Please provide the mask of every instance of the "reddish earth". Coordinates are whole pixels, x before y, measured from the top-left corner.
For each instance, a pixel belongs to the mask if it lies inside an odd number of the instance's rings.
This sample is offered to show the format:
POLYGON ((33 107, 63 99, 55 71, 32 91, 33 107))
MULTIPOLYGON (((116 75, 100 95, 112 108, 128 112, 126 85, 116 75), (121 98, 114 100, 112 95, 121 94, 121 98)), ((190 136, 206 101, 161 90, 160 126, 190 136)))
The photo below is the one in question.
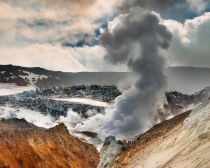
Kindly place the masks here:
POLYGON ((40 128, 28 123, 24 120, 14 119, 9 120, 0 120, 0 168, 64 168, 96 168, 98 164, 99 160, 99 154, 93 145, 87 144, 76 138, 70 135, 65 125, 61 124, 53 128, 49 129, 40 128))

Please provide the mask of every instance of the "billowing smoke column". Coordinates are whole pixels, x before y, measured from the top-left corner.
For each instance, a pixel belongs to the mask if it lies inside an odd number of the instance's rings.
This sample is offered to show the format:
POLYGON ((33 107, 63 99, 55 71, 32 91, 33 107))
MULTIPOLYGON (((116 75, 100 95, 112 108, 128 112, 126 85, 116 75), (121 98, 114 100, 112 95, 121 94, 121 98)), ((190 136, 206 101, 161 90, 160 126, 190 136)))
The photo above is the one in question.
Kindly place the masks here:
POLYGON ((129 9, 129 13, 125 14, 120 23, 111 31, 106 31, 101 38, 103 46, 105 47, 107 53, 105 58, 114 64, 121 63, 126 63, 130 70, 136 74, 137 78, 135 85, 116 100, 115 108, 111 117, 105 125, 104 129, 110 134, 122 138, 133 136, 140 133, 153 124, 153 120, 157 111, 158 100, 163 93, 166 83, 166 79, 164 73, 165 63, 164 58, 161 53, 161 50, 168 49, 172 36, 165 26, 162 25, 157 15, 152 12, 138 7, 129 9))

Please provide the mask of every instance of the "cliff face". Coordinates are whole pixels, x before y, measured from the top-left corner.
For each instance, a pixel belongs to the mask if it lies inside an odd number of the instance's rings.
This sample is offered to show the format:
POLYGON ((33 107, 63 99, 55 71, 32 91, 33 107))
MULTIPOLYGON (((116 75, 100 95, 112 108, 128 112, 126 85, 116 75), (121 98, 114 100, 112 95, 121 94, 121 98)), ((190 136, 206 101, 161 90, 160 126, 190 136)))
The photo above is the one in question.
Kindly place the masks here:
POLYGON ((91 145, 85 143, 74 137, 70 135, 67 129, 63 123, 53 128, 47 130, 47 129, 40 128, 28 123, 24 120, 14 119, 9 120, 0 120, 0 167, 23 168, 71 168, 92 168, 97 167, 99 160, 99 155, 96 149, 91 145))

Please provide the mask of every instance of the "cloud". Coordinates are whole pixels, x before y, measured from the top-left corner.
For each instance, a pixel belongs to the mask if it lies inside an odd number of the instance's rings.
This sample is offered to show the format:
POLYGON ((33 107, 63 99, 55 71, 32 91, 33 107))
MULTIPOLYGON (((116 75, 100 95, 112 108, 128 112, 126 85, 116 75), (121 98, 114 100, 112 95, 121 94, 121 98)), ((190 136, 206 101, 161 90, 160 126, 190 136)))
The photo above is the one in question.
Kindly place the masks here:
POLYGON ((200 12, 204 11, 209 3, 209 2, 206 1, 208 0, 187 0, 187 1, 192 9, 198 12, 200 12))
POLYGON ((93 46, 91 47, 87 46, 83 46, 85 47, 71 48, 67 48, 66 50, 74 56, 84 67, 90 71, 112 71, 123 72, 128 71, 128 69, 125 64, 121 64, 117 66, 112 64, 104 59, 105 51, 103 47, 101 46, 93 46))
POLYGON ((111 64, 103 59, 105 52, 101 46, 97 46, 89 47, 90 46, 71 48, 65 48, 59 45, 43 44, 35 44, 29 46, 9 48, 7 47, 0 47, 0 64, 11 64, 29 67, 41 67, 52 70, 56 70, 69 72, 92 71, 127 71, 127 68, 123 65, 115 66, 111 64))
POLYGON ((98 18, 102 17, 105 15, 112 13, 115 7, 119 5, 124 0, 114 0, 116 1, 110 0, 105 1, 97 0, 58 0, 60 1, 54 0, 39 0, 40 3, 46 3, 51 5, 51 7, 57 7, 59 4, 61 8, 65 7, 70 8, 72 13, 72 15, 79 17, 83 17, 98 18))
MULTIPOLYGON (((95 45, 99 45, 99 37, 105 30, 107 26, 102 27, 109 22, 108 30, 110 30, 120 23, 123 16, 117 14, 119 7, 125 0, 108 0, 104 1, 100 0, 62 0, 58 1, 54 0, 32 0, 28 1, 18 0, 0 0, 0 7, 0 63, 10 63, 28 66, 44 66, 45 68, 69 71, 73 70, 76 71, 86 70, 95 71, 123 71, 127 70, 124 65, 114 66, 103 60, 104 52, 103 48, 95 45), (50 55, 56 55, 51 51, 54 51, 60 55, 69 55, 69 60, 65 57, 58 58, 61 63, 63 58, 65 61, 64 66, 58 65, 53 61, 51 67, 48 63, 51 58, 56 57, 50 55), (32 58, 32 55, 38 55, 48 62, 37 63, 38 56, 33 56, 36 58, 32 58), (66 65, 76 61, 74 68, 78 66, 78 70, 66 65), (40 48, 49 48, 50 51, 40 52, 40 48), (113 16, 117 17, 112 21, 108 22, 113 16), (24 61, 23 57, 31 60, 24 61), (67 46, 65 49, 62 45, 67 46), (83 38, 87 36, 89 38, 83 38)), ((186 50, 186 42, 198 35, 192 35, 192 37, 188 37, 189 33, 188 28, 181 23, 176 21, 169 20, 166 22, 176 24, 174 32, 175 36, 174 41, 178 39, 176 44, 180 46, 181 54, 186 50), (184 38, 179 38, 180 32, 184 38), (179 34, 175 33, 177 30, 179 34), (176 28, 177 26, 181 28, 176 28)), ((198 12, 204 10, 209 3, 207 0, 186 0, 191 4, 190 8, 199 8, 194 10, 198 12)), ((170 59, 175 64, 182 63, 187 65, 187 56, 180 56, 175 59, 175 50, 178 46, 173 46, 172 51, 170 51, 172 55, 170 59), (181 57, 180 61, 186 58, 185 62, 178 61, 180 57, 181 57)), ((179 0, 174 1, 170 0, 165 2, 175 5, 179 0)), ((171 14, 178 14, 183 17, 183 13, 172 11, 171 14)), ((157 5, 156 1, 149 0, 149 2, 157 5)), ((206 58, 201 66, 205 65, 206 58)), ((169 5, 158 4, 169 7, 169 5)), ((139 1, 133 0, 133 2, 141 2, 139 1)), ((186 10, 186 6, 181 7, 186 10)))
POLYGON ((87 71, 87 69, 75 59, 73 55, 65 50, 59 47, 60 46, 47 45, 43 45, 35 44, 37 45, 32 45, 27 47, 19 48, 6 48, 0 47, 0 64, 11 64, 29 67, 41 67, 52 70, 58 70, 75 72, 82 71, 87 71))
POLYGON ((210 63, 210 41, 208 37, 210 37, 210 12, 208 12, 200 16, 190 20, 187 20, 183 23, 178 22, 174 20, 164 20, 163 22, 169 29, 172 32, 173 36, 173 40, 170 48, 166 53, 167 57, 168 55, 169 64, 176 65, 188 66, 203 67, 209 67, 210 63))
POLYGON ((167 19, 174 19, 182 22, 187 18, 191 18, 197 16, 206 10, 210 4, 209 0, 125 0, 124 6, 121 8, 124 9, 126 11, 132 7, 134 6, 137 7, 137 6, 145 9, 146 8, 154 11, 160 13, 161 17, 167 19))
POLYGON ((2 0, 0 3, 0 53, 0 64, 12 64, 24 66, 40 66, 51 70, 74 71, 99 71, 101 70, 108 71, 112 70, 121 71, 121 68, 119 69, 109 64, 103 60, 103 50, 101 47, 93 46, 99 43, 95 31, 100 29, 101 25, 100 19, 105 20, 106 16, 113 14, 115 10, 114 8, 121 0, 114 1, 108 0, 106 2, 99 0, 63 0, 59 1, 53 0, 32 0, 28 1, 16 0, 17 1, 9 0, 2 0), (89 45, 94 47, 83 47, 85 45, 89 45), (68 46, 66 48, 62 46, 68 46))
POLYGON ((0 19, 1 23, 0 32, 1 39, 0 40, 0 45, 9 46, 19 46, 28 45, 36 43, 62 43, 66 41, 70 41, 75 42, 82 39, 82 35, 87 34, 91 36, 95 36, 95 30, 100 28, 101 24, 98 20, 113 15, 115 8, 120 0, 115 1, 109 0, 105 2, 100 0, 62 0, 58 1, 54 0, 32 0, 28 1, 16 0, 17 1, 9 0, 2 0, 0 3, 0 19))

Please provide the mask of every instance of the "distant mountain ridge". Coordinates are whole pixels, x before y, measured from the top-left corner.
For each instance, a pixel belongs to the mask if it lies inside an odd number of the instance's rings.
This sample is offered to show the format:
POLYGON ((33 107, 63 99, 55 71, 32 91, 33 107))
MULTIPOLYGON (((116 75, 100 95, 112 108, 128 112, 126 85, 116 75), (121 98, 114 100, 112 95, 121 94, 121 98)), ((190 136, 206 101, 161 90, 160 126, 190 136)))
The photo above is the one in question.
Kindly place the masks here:
MULTIPOLYGON (((47 70, 39 67, 30 68, 18 66, 10 65, 0 65, 0 83, 14 83, 20 86, 34 85, 40 87, 66 86, 81 85, 83 84, 88 85, 116 85, 122 83, 130 82, 132 75, 130 72, 80 72, 76 73, 56 71, 47 70)), ((178 91, 184 93, 191 94, 204 88, 210 85, 210 68, 188 67, 171 67, 166 70, 166 74, 168 85, 168 91, 178 91)))
POLYGON ((0 65, 0 82, 5 83, 14 83, 18 85, 19 86, 25 86, 33 84, 34 85, 41 87, 60 86, 71 85, 92 84, 114 85, 118 84, 116 83, 125 77, 126 77, 127 73, 121 72, 83 72, 73 73, 69 72, 53 71, 48 70, 38 67, 31 68, 27 67, 16 66, 10 65, 0 65))

